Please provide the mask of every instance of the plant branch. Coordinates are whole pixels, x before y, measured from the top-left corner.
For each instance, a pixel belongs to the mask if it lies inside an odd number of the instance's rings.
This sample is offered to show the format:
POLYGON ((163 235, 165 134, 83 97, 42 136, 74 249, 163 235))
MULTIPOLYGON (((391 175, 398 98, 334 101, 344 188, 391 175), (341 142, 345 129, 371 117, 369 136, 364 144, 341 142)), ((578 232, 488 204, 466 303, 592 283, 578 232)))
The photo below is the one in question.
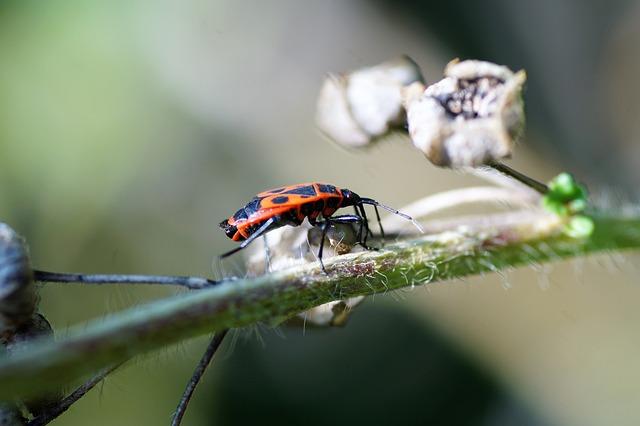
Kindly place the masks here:
POLYGON ((549 189, 547 185, 525 175, 500 162, 494 162, 488 165, 503 174, 508 176, 518 181, 535 190, 541 194, 545 194, 549 192, 549 189))
POLYGON ((201 277, 177 276, 145 275, 96 274, 64 273, 59 273, 36 270, 33 270, 34 280, 42 282, 69 283, 96 284, 145 284, 182 286, 191 289, 200 289, 213 286, 219 283, 216 281, 201 277))
POLYGON ((324 261, 329 275, 323 273, 318 263, 304 265, 254 278, 223 282, 213 287, 183 294, 130 309, 88 324, 72 328, 66 337, 59 340, 39 339, 24 346, 22 350, 0 360, 0 400, 39 393, 68 384, 91 372, 184 339, 225 329, 241 327, 260 321, 275 324, 300 312, 330 301, 377 293, 522 265, 545 262, 602 251, 640 248, 640 217, 593 217, 596 229, 588 238, 574 239, 562 234, 564 222, 553 214, 522 214, 520 220, 503 221, 497 217, 460 232, 449 231, 434 235, 400 241, 379 251, 369 251, 339 256, 324 261))
POLYGON ((186 412, 189 403, 192 397, 196 387, 199 383, 204 373, 229 330, 222 330, 214 335, 188 383, 185 389, 172 419, 171 426, 179 426, 186 412))
POLYGON ((121 365, 117 364, 106 368, 101 371, 93 377, 83 384, 53 407, 42 413, 27 423, 27 426, 42 426, 47 424, 54 420, 69 409, 71 405, 75 403, 87 393, 108 375, 121 365))

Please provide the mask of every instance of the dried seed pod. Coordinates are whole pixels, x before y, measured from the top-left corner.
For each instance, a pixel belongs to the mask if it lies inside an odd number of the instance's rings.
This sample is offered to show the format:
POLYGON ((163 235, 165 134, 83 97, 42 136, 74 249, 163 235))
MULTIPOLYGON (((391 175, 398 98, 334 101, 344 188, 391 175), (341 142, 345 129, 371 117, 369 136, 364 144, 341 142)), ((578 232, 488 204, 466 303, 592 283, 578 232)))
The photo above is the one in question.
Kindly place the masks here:
POLYGON ((446 66, 444 79, 428 87, 420 97, 415 96, 415 90, 405 100, 407 111, 409 132, 414 145, 423 152, 430 161, 436 165, 446 167, 475 167, 491 163, 510 156, 514 145, 521 136, 524 126, 524 111, 521 93, 526 77, 524 70, 514 73, 506 67, 483 61, 469 60, 459 62, 455 59, 446 66))
POLYGON ((374 66, 339 75, 329 74, 323 83, 317 103, 316 123, 321 130, 336 142, 346 147, 361 147, 386 134, 394 127, 404 126, 406 122, 406 114, 403 104, 403 87, 415 82, 424 82, 419 68, 413 60, 406 56, 374 66))

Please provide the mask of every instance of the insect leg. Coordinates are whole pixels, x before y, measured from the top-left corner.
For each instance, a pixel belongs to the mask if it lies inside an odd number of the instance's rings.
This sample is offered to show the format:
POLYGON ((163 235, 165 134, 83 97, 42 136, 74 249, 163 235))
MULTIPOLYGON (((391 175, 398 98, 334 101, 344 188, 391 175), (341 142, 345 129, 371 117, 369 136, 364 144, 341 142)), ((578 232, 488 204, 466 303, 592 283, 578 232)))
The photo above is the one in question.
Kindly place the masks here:
POLYGON ((268 230, 271 225, 276 221, 276 217, 271 217, 266 221, 251 235, 245 240, 237 247, 219 256, 220 258, 224 258, 229 256, 245 248, 249 244, 259 237, 268 230))
POLYGON ((370 237, 374 238, 374 235, 369 226, 369 223, 368 218, 366 215, 366 210, 364 206, 365 205, 361 205, 361 208, 363 212, 364 217, 366 221, 367 229, 370 237))
POLYGON ((362 244, 363 227, 365 223, 365 219, 361 215, 357 214, 358 215, 345 215, 331 216, 331 223, 338 223, 347 224, 356 223, 360 224, 358 233, 356 237, 358 244, 362 244))
POLYGON ((361 215, 339 215, 337 216, 331 216, 331 222, 336 223, 363 223, 364 219, 361 215))
POLYGON ((324 244, 327 232, 330 225, 330 221, 331 220, 327 219, 325 221, 321 223, 322 228, 322 232, 319 250, 318 253, 318 258, 323 272, 328 275, 328 272, 327 272, 323 262, 322 259, 324 244))
MULTIPOLYGON (((330 220, 334 223, 359 223, 362 229, 363 226, 367 227, 367 219, 359 214, 357 215, 346 215, 332 216, 330 220)), ((379 250, 375 247, 367 246, 366 241, 361 240, 363 234, 361 230, 358 235, 358 239, 357 243, 367 250, 379 250)), ((371 234, 371 231, 367 229, 365 235, 365 239, 367 234, 371 234)))
POLYGON ((339 216, 334 216, 321 222, 316 222, 316 226, 317 225, 322 227, 322 238, 318 255, 318 256, 322 264, 322 255, 324 246, 324 242, 329 228, 332 223, 344 223, 342 224, 358 223, 362 224, 363 220, 362 216, 356 215, 337 215, 339 216))
MULTIPOLYGON (((362 242, 362 234, 364 227, 364 221, 362 220, 361 219, 357 237, 358 244, 362 242)), ((358 209, 358 206, 354 205, 355 216, 362 217, 362 216, 358 209)))
MULTIPOLYGON (((366 211, 364 207, 364 205, 360 205, 360 209, 362 210, 364 218, 365 225, 368 237, 369 236, 374 237, 373 233, 370 229, 368 225, 368 219, 366 215, 366 211)), ((378 250, 381 248, 377 247, 369 246, 367 243, 367 238, 365 237, 364 241, 361 242, 362 247, 368 250, 378 250)))
POLYGON ((374 204, 374 208, 379 226, 381 234, 381 237, 384 241, 385 236, 383 227, 381 223, 380 215, 379 213, 378 206, 374 204))
POLYGON ((366 244, 367 239, 369 236, 373 237, 373 234, 370 229, 368 224, 368 220, 364 206, 360 203, 358 206, 361 212, 361 215, 363 219, 364 228, 366 232, 365 231, 364 239, 360 243, 364 246, 362 247, 368 248, 366 244))

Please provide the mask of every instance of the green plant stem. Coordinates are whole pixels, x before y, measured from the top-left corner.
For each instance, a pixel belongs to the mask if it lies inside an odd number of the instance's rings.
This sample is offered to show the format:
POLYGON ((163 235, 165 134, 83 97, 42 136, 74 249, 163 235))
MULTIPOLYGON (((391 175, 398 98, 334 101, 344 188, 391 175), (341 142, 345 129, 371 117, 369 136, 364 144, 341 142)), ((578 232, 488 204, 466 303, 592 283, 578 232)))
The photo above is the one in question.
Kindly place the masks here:
POLYGON ((224 282, 218 286, 191 292, 130 309, 70 330, 65 338, 59 340, 41 339, 28 344, 19 352, 0 360, 0 400, 41 393, 46 390, 66 385, 93 371, 124 361, 136 355, 188 338, 225 329, 241 327, 260 321, 274 324, 312 307, 331 301, 361 295, 367 295, 526 264, 547 262, 599 251, 640 248, 640 217, 594 217, 595 232, 587 239, 573 239, 561 234, 563 224, 553 215, 529 212, 514 220, 489 220, 485 217, 475 225, 468 226, 466 233, 448 232, 399 242, 379 251, 369 251, 336 257, 324 261, 329 274, 324 274, 317 263, 301 266, 255 278, 224 282))

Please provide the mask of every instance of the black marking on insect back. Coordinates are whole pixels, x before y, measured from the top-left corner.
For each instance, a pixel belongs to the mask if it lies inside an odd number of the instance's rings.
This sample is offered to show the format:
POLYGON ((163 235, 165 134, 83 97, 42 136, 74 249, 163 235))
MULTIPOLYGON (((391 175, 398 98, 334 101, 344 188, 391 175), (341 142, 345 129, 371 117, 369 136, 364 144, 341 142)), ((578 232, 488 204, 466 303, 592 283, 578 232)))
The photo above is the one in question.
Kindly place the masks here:
POLYGON ((300 195, 315 196, 316 192, 313 186, 309 185, 305 185, 307 186, 303 186, 291 189, 283 193, 286 194, 291 194, 300 195))
POLYGON ((233 215, 233 218, 237 221, 242 220, 246 220, 247 218, 247 214, 245 210, 245 208, 243 208, 239 210, 233 215))
POLYGON ((271 202, 274 204, 284 204, 288 202, 289 201, 289 197, 287 196, 278 196, 273 198, 272 197, 271 202))
POLYGON ((338 194, 336 187, 332 185, 324 184, 317 184, 319 189, 321 193, 332 194, 338 194))
POLYGON ((243 209, 245 213, 245 219, 252 215, 258 211, 259 211, 261 207, 260 206, 261 199, 257 197, 254 197, 243 209))

